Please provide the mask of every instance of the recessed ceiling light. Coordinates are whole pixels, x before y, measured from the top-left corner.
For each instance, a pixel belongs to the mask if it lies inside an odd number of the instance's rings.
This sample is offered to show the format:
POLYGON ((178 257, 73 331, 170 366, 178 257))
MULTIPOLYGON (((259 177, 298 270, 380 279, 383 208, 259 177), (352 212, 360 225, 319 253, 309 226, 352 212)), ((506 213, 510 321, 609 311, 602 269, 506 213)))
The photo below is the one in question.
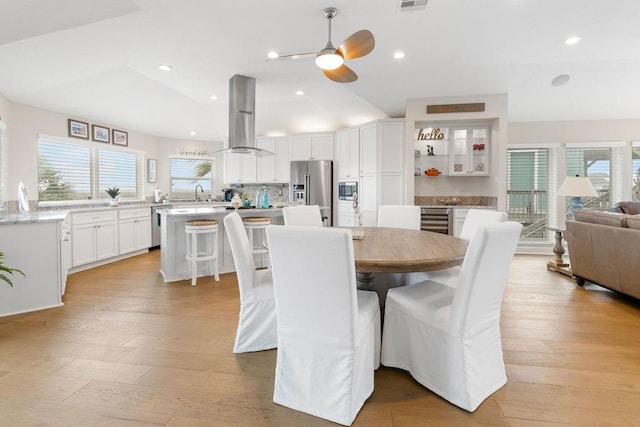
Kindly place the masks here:
POLYGON ((165 64, 160 64, 157 67, 161 70, 166 71, 170 71, 174 68, 169 65, 165 64))
POLYGON ((196 132, 194 131, 190 131, 190 135, 193 136, 197 135, 196 134, 196 132))
POLYGON ((559 75, 552 80, 552 86, 561 86, 569 82, 571 77, 567 74, 561 74, 563 75, 559 75))
POLYGON ((218 96, 214 95, 211 95, 209 98, 212 100, 218 100, 218 96))
POLYGON ((279 57, 279 54, 277 52, 273 51, 269 52, 268 51, 267 57, 271 59, 274 59, 279 57))
POLYGON ((297 90, 296 93, 297 96, 301 96, 305 94, 304 93, 302 90, 297 90))
POLYGON ((405 53, 400 51, 396 52, 395 52, 393 56, 396 59, 401 59, 405 57, 405 53))
POLYGON ((576 36, 572 36, 565 40, 565 44, 570 45, 572 45, 578 43, 581 39, 580 37, 576 36))

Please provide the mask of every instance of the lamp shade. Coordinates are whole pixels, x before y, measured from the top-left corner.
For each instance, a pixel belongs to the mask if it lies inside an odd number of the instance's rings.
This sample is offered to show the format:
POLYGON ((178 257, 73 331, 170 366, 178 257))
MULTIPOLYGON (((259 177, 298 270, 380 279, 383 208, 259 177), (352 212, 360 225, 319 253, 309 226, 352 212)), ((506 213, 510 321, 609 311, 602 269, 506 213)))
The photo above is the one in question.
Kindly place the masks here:
POLYGON ((590 180, 586 177, 574 176, 576 177, 566 177, 564 181, 559 188, 557 192, 557 196, 580 197, 597 197, 599 195, 590 180))

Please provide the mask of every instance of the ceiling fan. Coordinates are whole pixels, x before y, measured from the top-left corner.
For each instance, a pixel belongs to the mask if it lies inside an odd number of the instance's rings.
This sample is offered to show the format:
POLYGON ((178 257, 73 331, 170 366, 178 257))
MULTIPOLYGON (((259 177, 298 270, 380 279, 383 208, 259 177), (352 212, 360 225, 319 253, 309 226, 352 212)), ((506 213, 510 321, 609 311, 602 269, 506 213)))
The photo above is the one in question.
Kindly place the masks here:
POLYGON ((311 56, 316 56, 316 64, 328 78, 336 82, 343 83, 348 83, 356 81, 358 77, 356 73, 343 63, 344 61, 365 56, 371 52, 375 45, 375 39, 372 33, 367 30, 361 30, 354 33, 342 42, 336 50, 331 40, 331 21, 337 14, 337 8, 329 7, 323 10, 324 15, 328 20, 328 41, 325 47, 318 52, 311 52, 278 56, 270 59, 276 60, 283 59, 296 59, 311 56))

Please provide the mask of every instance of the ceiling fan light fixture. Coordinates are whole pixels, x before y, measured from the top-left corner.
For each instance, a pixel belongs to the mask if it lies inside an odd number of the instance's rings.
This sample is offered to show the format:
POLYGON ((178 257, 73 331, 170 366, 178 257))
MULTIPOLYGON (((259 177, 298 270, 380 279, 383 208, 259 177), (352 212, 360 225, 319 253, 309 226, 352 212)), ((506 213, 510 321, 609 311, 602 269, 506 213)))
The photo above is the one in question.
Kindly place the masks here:
POLYGON ((318 55, 315 61, 316 65, 320 68, 324 70, 333 70, 338 68, 345 62, 342 56, 336 53, 324 53, 319 55, 318 55))

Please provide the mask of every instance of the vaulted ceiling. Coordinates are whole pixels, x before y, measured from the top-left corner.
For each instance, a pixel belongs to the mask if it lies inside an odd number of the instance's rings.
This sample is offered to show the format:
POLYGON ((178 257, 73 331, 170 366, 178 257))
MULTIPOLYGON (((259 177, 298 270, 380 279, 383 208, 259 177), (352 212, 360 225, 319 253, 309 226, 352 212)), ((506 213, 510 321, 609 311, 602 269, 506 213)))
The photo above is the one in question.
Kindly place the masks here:
POLYGON ((330 130, 384 117, 403 117, 406 98, 508 93, 510 121, 570 120, 640 118, 640 2, 636 0, 430 0, 423 10, 400 11, 400 0, 219 0, 0 0, 0 93, 12 101, 28 104, 111 126, 161 136, 223 141, 228 133, 228 80, 236 73, 257 78, 256 126, 258 135, 330 130), (341 84, 328 80, 310 59, 266 61, 269 50, 282 54, 319 51, 327 43, 327 22, 321 11, 330 5, 339 9, 332 25, 332 40, 336 46, 353 32, 368 28, 376 37, 376 47, 370 55, 347 62, 360 78, 355 83, 341 84), (562 73, 571 76, 567 85, 553 86, 551 80, 562 73), (571 46, 564 43, 569 36, 580 36, 580 42, 571 46), (173 71, 158 70, 159 63, 172 65, 173 71), (405 53, 403 60, 392 57, 397 50, 405 53))

